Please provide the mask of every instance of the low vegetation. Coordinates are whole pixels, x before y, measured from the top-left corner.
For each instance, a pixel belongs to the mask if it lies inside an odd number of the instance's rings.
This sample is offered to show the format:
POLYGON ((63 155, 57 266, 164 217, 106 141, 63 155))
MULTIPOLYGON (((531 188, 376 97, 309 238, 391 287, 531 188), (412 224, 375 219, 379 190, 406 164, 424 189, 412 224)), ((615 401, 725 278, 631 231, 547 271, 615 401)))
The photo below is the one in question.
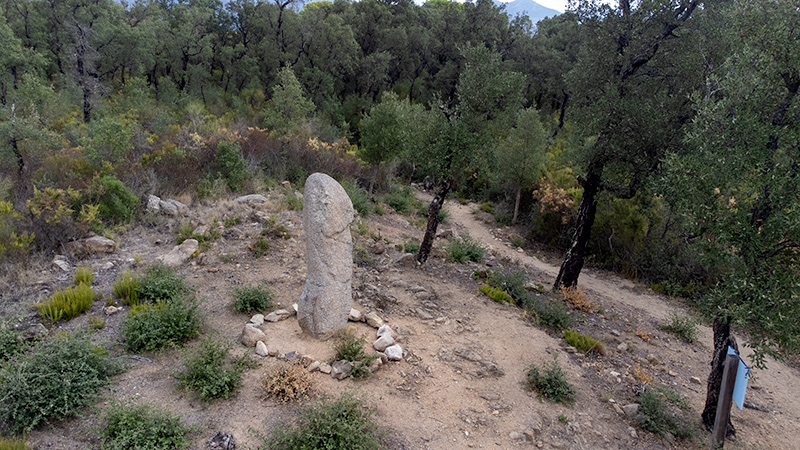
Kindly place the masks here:
POLYGON ((0 438, 0 450, 31 450, 27 443, 25 439, 19 438, 0 438))
POLYGON ((672 314, 668 322, 659 326, 659 329, 671 333, 683 341, 690 344, 695 342, 698 336, 697 323, 692 317, 686 315, 672 314))
POLYGON ((451 239, 446 246, 446 250, 448 259, 455 262, 463 264, 469 262, 480 262, 483 258, 486 250, 481 246, 479 242, 467 235, 459 238, 451 239))
POLYGON ((537 392, 539 396, 553 402, 569 405, 574 404, 576 393, 575 388, 568 382, 562 369, 555 359, 550 364, 540 367, 534 364, 528 369, 527 378, 527 385, 528 389, 537 392))
POLYGON ((246 355, 234 357, 230 354, 230 348, 220 341, 207 339, 201 342, 197 350, 187 357, 184 362, 185 369, 178 373, 179 384, 189 391, 196 392, 202 401, 209 402, 219 398, 228 398, 236 392, 240 386, 243 373, 246 369, 254 367, 252 360, 246 355))
POLYGON ((119 299, 122 304, 134 306, 138 305, 140 302, 140 294, 141 284, 138 278, 130 271, 122 271, 117 276, 115 282, 112 287, 112 293, 119 299))
POLYGON ((168 346, 178 346, 197 336, 203 321, 196 299, 189 296, 160 301, 154 304, 144 303, 133 307, 125 317, 122 328, 122 334, 126 348, 131 352, 155 351, 168 346))
POLYGON ((302 400, 309 396, 314 394, 315 390, 313 380, 309 372, 302 364, 290 362, 276 369, 264 377, 262 383, 266 396, 279 404, 283 404, 302 400))
POLYGON ((686 417, 674 407, 677 406, 681 409, 687 409, 688 405, 673 391, 661 388, 647 387, 638 395, 637 401, 640 406, 637 420, 640 427, 645 430, 663 435, 668 433, 679 439, 691 438, 696 435, 697 431, 686 417))
POLYGON ((51 322, 55 322, 59 320, 68 320, 81 314, 89 310, 94 301, 96 294, 93 288, 87 284, 79 284, 79 285, 67 288, 57 290, 52 296, 43 302, 36 305, 36 309, 43 318, 51 322))
POLYGON ((364 378, 370 376, 369 364, 380 357, 376 354, 368 355, 365 350, 366 335, 357 338, 352 332, 346 331, 339 336, 334 347, 336 355, 332 361, 344 360, 354 362, 351 374, 354 378, 364 378))
POLYGON ((234 310, 241 313, 264 313, 274 307, 274 296, 269 287, 264 284, 258 284, 251 286, 247 286, 235 288, 232 294, 235 300, 233 304, 234 310))
POLYGON ((76 270, 73 274, 73 281, 76 286, 83 284, 91 286, 95 276, 91 268, 83 265, 79 265, 76 270))
POLYGON ((345 393, 333 401, 325 397, 305 407, 295 421, 294 426, 290 428, 278 426, 271 437, 259 450, 329 449, 346 450, 378 450, 384 448, 382 440, 387 434, 372 418, 375 410, 350 393, 345 393))
POLYGON ((160 262, 157 262, 147 268, 143 276, 139 277, 137 290, 141 301, 153 304, 162 301, 169 301, 183 296, 188 293, 189 289, 185 280, 176 274, 174 270, 160 262))
POLYGON ((188 436, 192 429, 184 424, 179 417, 146 404, 118 404, 112 406, 106 415, 101 436, 103 449, 114 450, 182 450, 188 448, 190 444, 188 436))
POLYGON ((576 310, 589 313, 597 311, 597 307, 594 302, 590 300, 584 289, 581 287, 576 288, 570 287, 561 287, 560 293, 564 300, 573 306, 576 310))
POLYGON ((564 337, 567 343, 582 353, 595 353, 601 355, 605 355, 605 349, 603 343, 589 336, 581 334, 570 329, 566 329, 564 332, 564 337))
POLYGON ((498 288, 493 287, 488 284, 484 283, 479 288, 481 292, 494 301, 500 303, 507 303, 516 304, 516 302, 504 289, 498 288))

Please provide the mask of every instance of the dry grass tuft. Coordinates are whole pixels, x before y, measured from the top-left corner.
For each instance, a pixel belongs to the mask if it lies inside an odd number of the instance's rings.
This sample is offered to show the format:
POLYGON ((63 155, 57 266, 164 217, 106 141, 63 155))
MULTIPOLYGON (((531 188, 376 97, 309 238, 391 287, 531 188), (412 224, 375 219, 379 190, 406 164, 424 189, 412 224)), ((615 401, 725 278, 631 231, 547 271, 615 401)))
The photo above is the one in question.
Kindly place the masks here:
POLYGON ((279 404, 284 404, 303 399, 314 394, 316 390, 311 377, 307 369, 298 363, 290 363, 277 369, 265 377, 262 383, 267 397, 272 399, 279 404))
POLYGON ((638 361, 631 369, 631 374, 636 381, 644 384, 648 384, 652 383, 655 379, 655 377, 649 373, 646 369, 642 368, 640 363, 638 361))
POLYGON ((634 334, 643 340, 643 341, 648 342, 652 337, 650 333, 640 329, 638 326, 633 332, 634 334))
POLYGON ((577 310, 584 312, 594 312, 598 309, 595 303, 590 300, 582 287, 575 288, 567 287, 562 287, 560 292, 564 300, 568 302, 577 310))

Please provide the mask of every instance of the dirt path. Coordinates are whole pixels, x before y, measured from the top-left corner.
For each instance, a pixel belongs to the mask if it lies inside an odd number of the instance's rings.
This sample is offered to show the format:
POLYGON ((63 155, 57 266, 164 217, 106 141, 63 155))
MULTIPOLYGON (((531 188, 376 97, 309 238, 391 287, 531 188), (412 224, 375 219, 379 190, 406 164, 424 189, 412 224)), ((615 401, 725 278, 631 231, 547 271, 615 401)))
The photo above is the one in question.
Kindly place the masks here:
MULTIPOLYGON (((739 441, 730 444, 733 448, 800 449, 800 398, 793 387, 800 385, 800 374, 797 370, 777 361, 769 359, 768 370, 754 371, 756 376, 748 388, 747 399, 770 411, 736 410, 732 411, 733 421, 739 432, 739 441)), ((620 304, 632 308, 643 321, 663 322, 675 311, 686 312, 682 307, 667 303, 666 297, 644 292, 644 288, 638 287, 632 282, 607 272, 602 273, 591 269, 584 269, 580 276, 579 285, 592 294, 608 302, 620 304)), ((448 201, 445 206, 454 222, 465 228, 472 237, 480 241, 499 258, 504 257, 532 269, 543 278, 536 280, 547 287, 552 285, 558 273, 559 268, 530 255, 523 253, 495 235, 494 231, 475 216, 475 205, 463 205, 448 201)), ((704 380, 691 402, 695 411, 701 412, 705 394, 704 382, 712 349, 713 335, 708 326, 700 326, 696 354, 690 364, 682 364, 704 380)), ((752 355, 750 348, 742 347, 746 360, 752 355)))

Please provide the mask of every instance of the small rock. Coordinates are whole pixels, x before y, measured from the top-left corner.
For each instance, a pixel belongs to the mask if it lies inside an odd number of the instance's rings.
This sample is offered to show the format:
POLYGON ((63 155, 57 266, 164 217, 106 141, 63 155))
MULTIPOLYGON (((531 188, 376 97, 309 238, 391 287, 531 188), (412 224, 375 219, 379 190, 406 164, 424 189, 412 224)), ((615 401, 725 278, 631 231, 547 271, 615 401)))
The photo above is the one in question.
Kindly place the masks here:
POLYGON ((256 314, 251 317, 251 318, 249 323, 256 327, 260 327, 264 322, 264 315, 260 314, 256 314))
POLYGON ((509 433, 509 438, 514 441, 525 440, 525 436, 524 434, 513 431, 509 433))
POLYGON ((571 346, 567 346, 565 349, 566 352, 570 354, 573 354, 577 352, 577 350, 576 348, 571 346))
POLYGON ((112 261, 108 261, 104 263, 100 266, 101 271, 102 270, 108 270, 112 269, 115 266, 113 262, 112 261))
POLYGON ((614 378, 618 378, 620 377, 620 373, 615 371, 611 371, 610 370, 609 375, 614 378))
POLYGON ((413 286, 408 289, 411 293, 418 294, 423 293, 427 293, 427 289, 425 287, 421 286, 413 286))
POLYGON ((611 330, 611 334, 618 337, 621 336, 621 332, 619 330, 613 329, 611 330))
POLYGON ((290 352, 285 354, 282 359, 284 359, 288 361, 291 361, 295 359, 300 357, 300 355, 296 352, 298 351, 292 351, 290 352))
POLYGON ((61 255, 57 255, 52 261, 52 265, 64 272, 71 272, 71 267, 67 260, 65 256, 61 255))
POLYGON ((631 426, 632 427, 628 427, 628 429, 629 433, 632 438, 637 438, 638 436, 638 435, 635 429, 631 426))
POLYGON ((384 325, 384 321, 374 312, 365 315, 365 319, 366 323, 372 327, 377 329, 384 325))
POLYGON ((417 263, 415 255, 411 253, 405 253, 393 261, 392 263, 394 266, 407 267, 416 267, 417 263))
POLYGON ((380 337, 387 333, 394 337, 394 333, 393 331, 388 325, 384 324, 377 331, 377 337, 380 337))
POLYGON ((266 357, 270 354, 266 345, 263 341, 260 340, 256 342, 255 347, 255 353, 260 356, 265 357, 266 357))
POLYGON ((374 342, 373 346, 377 351, 382 352, 392 345, 395 345, 395 341, 391 333, 388 333, 381 336, 374 342))
POLYGON ((123 308, 112 306, 106 306, 108 307, 104 307, 103 310, 106 315, 112 315, 120 311, 123 308))
POLYGON ((179 266, 188 260, 197 251, 199 244, 197 240, 193 239, 188 239, 179 245, 174 247, 168 254, 157 257, 156 259, 163 262, 165 266, 174 267, 179 266))
POLYGON ((307 368, 307 369, 309 372, 313 372, 319 369, 322 363, 319 361, 313 361, 307 368))
POLYGON ((426 311, 426 310, 422 308, 418 308, 417 307, 416 312, 420 319, 425 320, 429 320, 433 319, 433 315, 426 311))
POLYGON ((670 370, 669 369, 668 374, 669 376, 673 377, 677 377, 678 373, 674 371, 670 370))
POLYGON ((281 182, 282 187, 286 189, 292 188, 291 187, 291 182, 287 180, 285 180, 281 182))
POLYGON ((618 404, 615 403, 611 405, 615 411, 616 412, 620 415, 623 416, 626 414, 618 404))
POLYGON ((91 237, 71 242, 66 245, 68 249, 75 252, 96 253, 110 253, 116 251, 116 242, 103 236, 93 236, 91 237))
POLYGON ((178 212, 182 213, 188 210, 188 206, 174 199, 168 199, 166 202, 176 207, 178 211, 178 212))
POLYGON ((332 370, 332 366, 326 363, 321 363, 319 367, 318 368, 321 373, 330 374, 332 370))
POLYGON ((377 241, 372 245, 371 250, 374 254, 378 255, 383 254, 386 250, 386 246, 384 241, 382 240, 378 240, 380 241, 377 241))
POLYGON ((617 346, 617 350, 621 352, 624 352, 628 350, 628 344, 623 342, 617 346))
POLYGON ((693 375, 690 379, 692 383, 697 384, 702 384, 702 380, 698 377, 694 376, 693 375))
POLYGON ((660 364, 660 360, 655 355, 651 353, 646 356, 646 358, 649 363, 653 365, 657 365, 660 364))
POLYGON ((637 403, 632 403, 634 404, 629 404, 622 407, 622 409, 624 413, 627 417, 633 417, 638 413, 640 405, 637 403))
POLYGON ((353 364, 351 362, 343 360, 339 360, 334 362, 331 366, 331 376, 338 380, 342 380, 350 376, 353 368, 353 364))
POLYGON ((370 362, 369 367, 369 368, 372 373, 376 372, 382 367, 384 363, 381 358, 379 358, 370 362))
POLYGON ((204 224, 200 224, 192 231, 192 235, 196 235, 205 236, 208 232, 210 228, 208 225, 203 223, 204 224))
POLYGON ((292 314, 288 311, 283 309, 279 309, 270 313, 263 318, 267 322, 276 322, 284 320, 292 316, 292 314))
POLYGON ((208 448, 211 450, 235 450, 236 445, 233 436, 225 433, 217 432, 208 443, 208 448))
POLYGON ((358 310, 354 308, 351 308, 348 318, 349 321, 357 322, 361 322, 365 319, 364 318, 363 314, 358 310))
POLYGON ((250 195, 240 196, 233 201, 239 203, 245 203, 252 206, 253 205, 264 204, 268 199, 262 195, 256 194, 252 194, 250 195))
POLYGON ((298 305, 299 304, 295 303, 293 305, 292 303, 292 308, 290 309, 290 313, 292 313, 292 315, 297 315, 298 309, 298 305))
POLYGON ((402 360, 403 356, 403 352, 401 346, 397 344, 385 348, 384 353, 388 359, 394 361, 398 361, 402 360))
POLYGON ((149 195, 148 197, 146 210, 149 212, 154 213, 158 213, 160 210, 160 205, 161 199, 158 197, 154 195, 149 195))
POLYGON ((178 210, 177 206, 172 203, 163 200, 159 202, 159 206, 162 212, 173 216, 178 215, 178 210))
POLYGON ((250 324, 246 324, 243 329, 239 339, 240 342, 247 347, 254 347, 257 341, 266 341, 267 337, 264 332, 254 326, 250 324))

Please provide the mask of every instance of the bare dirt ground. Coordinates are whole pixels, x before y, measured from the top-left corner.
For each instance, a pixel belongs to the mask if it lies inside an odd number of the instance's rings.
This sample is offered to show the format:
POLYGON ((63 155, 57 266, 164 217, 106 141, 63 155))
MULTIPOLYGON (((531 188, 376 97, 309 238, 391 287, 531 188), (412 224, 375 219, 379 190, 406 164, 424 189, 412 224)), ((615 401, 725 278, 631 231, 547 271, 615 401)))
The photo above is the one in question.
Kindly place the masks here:
MULTIPOLYGON (((633 367, 653 377, 653 382, 673 389, 688 401, 696 425, 705 397, 705 385, 712 340, 710 329, 701 326, 699 344, 686 344, 657 329, 680 304, 612 274, 585 270, 579 282, 604 313, 580 314, 576 330, 604 341, 609 351, 605 357, 568 354, 562 337, 532 324, 516 306, 495 303, 478 292, 479 283, 470 276, 477 269, 516 265, 526 269, 531 281, 551 286, 558 269, 511 246, 505 238, 515 230, 490 228, 473 213, 476 206, 446 202, 450 217, 444 226, 459 234, 469 233, 491 250, 485 264, 460 265, 444 261, 441 241, 428 263, 421 267, 402 267, 391 263, 402 254, 394 245, 422 237, 423 231, 398 214, 370 215, 366 228, 354 226, 358 264, 354 266, 354 308, 375 311, 401 335, 399 342, 406 352, 404 361, 389 363, 367 379, 338 381, 318 372, 311 374, 319 391, 334 396, 348 390, 365 397, 377 407, 377 420, 392 430, 390 449, 534 448, 555 449, 619 449, 708 448, 709 435, 703 430, 696 441, 678 442, 637 429, 633 419, 616 413, 610 398, 621 406, 635 401, 633 367), (578 392, 573 408, 541 400, 523 386, 530 363, 549 364, 555 357, 578 392), (387 243, 385 253, 375 254, 369 250, 378 239, 387 243), (702 378, 702 384, 692 383, 691 376, 702 378), (628 350, 615 349, 624 342, 628 350)), ((304 247, 301 212, 286 210, 278 192, 266 205, 251 207, 225 201, 210 205, 191 205, 189 216, 177 219, 154 218, 148 226, 136 226, 118 235, 119 249, 113 254, 87 258, 97 271, 95 287, 109 295, 116 273, 149 263, 172 248, 175 228, 182 222, 241 216, 242 224, 229 227, 201 258, 178 269, 194 287, 207 319, 203 335, 230 342, 237 354, 253 353, 236 341, 249 316, 233 312, 231 292, 235 287, 265 281, 271 286, 280 307, 288 307, 300 297, 305 277, 304 247), (265 225, 257 210, 274 217, 292 233, 289 240, 273 240, 268 254, 257 259, 246 249, 265 225), (114 267, 98 269, 110 261, 114 267)), ((184 347, 145 355, 152 363, 126 359, 127 371, 115 378, 96 406, 80 417, 67 419, 31 433, 28 437, 35 449, 73 449, 97 448, 102 415, 111 402, 147 402, 181 415, 186 423, 195 426, 192 449, 205 449, 216 431, 233 434, 239 448, 256 448, 277 424, 291 424, 298 411, 298 405, 278 405, 264 397, 261 378, 282 363, 275 358, 257 358, 258 367, 246 372, 242 388, 233 398, 208 404, 179 389, 175 375, 184 356, 198 341, 184 347)), ((732 411, 739 437, 727 447, 737 449, 800 449, 800 400, 792 388, 800 384, 799 371, 772 360, 767 371, 758 371, 746 398, 765 410, 732 411)), ((70 275, 42 265, 22 279, 9 282, 2 298, 2 314, 24 314, 35 303, 69 282, 70 275)), ((264 325, 269 342, 283 353, 295 351, 325 362, 334 356, 331 341, 318 341, 302 334, 295 319, 264 325)), ((118 338, 125 311, 105 317, 107 326, 95 334, 116 356, 124 353, 118 338)), ((373 339, 375 331, 364 323, 351 323, 352 329, 373 339)), ((85 314, 61 326, 72 329, 87 327, 85 314)), ((89 314, 102 317, 102 302, 96 302, 89 314)))

